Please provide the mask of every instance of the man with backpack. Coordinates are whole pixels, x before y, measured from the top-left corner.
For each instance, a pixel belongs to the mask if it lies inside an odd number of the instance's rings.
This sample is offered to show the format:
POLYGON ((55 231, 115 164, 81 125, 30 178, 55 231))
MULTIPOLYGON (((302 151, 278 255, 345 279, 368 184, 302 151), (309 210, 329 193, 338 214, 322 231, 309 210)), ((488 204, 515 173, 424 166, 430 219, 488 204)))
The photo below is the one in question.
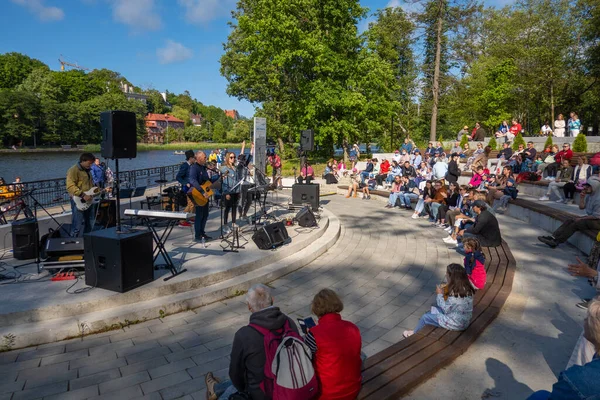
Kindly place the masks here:
POLYGON ((251 314, 248 325, 241 328, 235 333, 230 359, 229 375, 230 381, 221 382, 210 372, 205 376, 208 400, 235 399, 267 400, 288 399, 308 400, 317 396, 318 384, 312 364, 312 353, 299 334, 295 322, 273 305, 274 300, 268 287, 258 283, 248 290, 246 301, 251 314), (271 366, 275 363, 277 375, 273 374, 271 366))

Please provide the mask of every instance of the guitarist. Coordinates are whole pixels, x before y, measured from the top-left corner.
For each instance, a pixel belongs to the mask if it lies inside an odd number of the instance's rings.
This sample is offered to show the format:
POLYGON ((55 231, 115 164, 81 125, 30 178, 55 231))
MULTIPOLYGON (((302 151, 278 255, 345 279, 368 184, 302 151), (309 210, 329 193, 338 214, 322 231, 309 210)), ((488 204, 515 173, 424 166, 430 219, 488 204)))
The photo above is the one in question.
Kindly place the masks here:
MULTIPOLYGON (((207 158, 206 154, 202 151, 198 151, 196 154, 196 163, 190 166, 189 177, 189 184, 203 194, 205 193, 201 185, 210 180, 210 181, 214 182, 219 179, 219 175, 215 174, 212 178, 209 175, 206 164, 207 158)), ((208 241, 212 239, 210 236, 206 235, 205 229, 209 213, 209 205, 208 203, 203 206, 195 206, 195 219, 194 223, 195 239, 197 241, 204 239, 208 241)))
POLYGON ((92 153, 82 153, 78 163, 73 166, 67 171, 66 178, 66 187, 71 198, 72 218, 70 235, 73 237, 83 237, 83 234, 92 231, 96 210, 96 206, 93 205, 84 211, 79 210, 73 200, 75 196, 80 197, 85 201, 91 200, 91 196, 84 193, 93 187, 92 176, 90 170, 96 158, 92 153))

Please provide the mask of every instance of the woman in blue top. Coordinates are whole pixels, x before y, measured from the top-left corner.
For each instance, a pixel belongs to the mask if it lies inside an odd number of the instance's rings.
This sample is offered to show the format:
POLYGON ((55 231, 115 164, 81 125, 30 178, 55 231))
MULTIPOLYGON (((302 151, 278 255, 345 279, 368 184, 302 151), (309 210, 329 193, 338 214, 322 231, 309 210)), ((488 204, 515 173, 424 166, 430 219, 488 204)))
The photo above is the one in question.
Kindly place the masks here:
POLYGON ((235 229, 237 204, 239 199, 240 185, 237 185, 238 182, 235 164, 236 157, 233 152, 227 152, 223 164, 220 169, 222 180, 223 206, 224 204, 223 221, 224 225, 227 225, 229 213, 231 210, 231 215, 232 227, 235 229))
POLYGON ((570 134, 572 137, 576 137, 580 132, 581 126, 581 122, 578 117, 577 114, 573 113, 573 115, 568 124, 570 134))

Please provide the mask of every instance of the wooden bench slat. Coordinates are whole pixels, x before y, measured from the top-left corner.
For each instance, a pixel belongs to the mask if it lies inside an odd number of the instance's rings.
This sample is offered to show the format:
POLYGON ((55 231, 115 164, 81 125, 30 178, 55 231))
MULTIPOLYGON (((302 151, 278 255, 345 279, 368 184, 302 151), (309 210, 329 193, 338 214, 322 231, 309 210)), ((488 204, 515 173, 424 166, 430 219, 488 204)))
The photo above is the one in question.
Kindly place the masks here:
MULTIPOLYGON (((441 328, 436 328, 436 331, 442 332, 444 334, 440 334, 438 339, 448 344, 452 344, 464 331, 451 331, 441 328)), ((474 307, 471 321, 469 326, 489 307, 481 305, 483 306, 478 306, 474 307)), ((433 333, 428 336, 433 337, 433 333)))

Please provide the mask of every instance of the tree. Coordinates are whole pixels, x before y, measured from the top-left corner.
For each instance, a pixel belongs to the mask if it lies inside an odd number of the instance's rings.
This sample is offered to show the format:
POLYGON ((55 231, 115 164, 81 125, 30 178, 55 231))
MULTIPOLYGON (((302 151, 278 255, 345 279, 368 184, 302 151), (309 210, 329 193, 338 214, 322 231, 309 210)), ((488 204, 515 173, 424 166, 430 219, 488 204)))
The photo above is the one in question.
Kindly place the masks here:
POLYGON ((587 140, 585 134, 581 133, 574 139, 573 146, 572 150, 575 152, 587 152, 587 140))
POLYGON ((212 134, 212 138, 213 142, 218 143, 225 143, 226 141, 226 132, 224 127, 222 123, 220 122, 216 122, 213 129, 212 134))
POLYGON ((468 136, 465 134, 463 134, 463 135, 460 142, 460 147, 463 148, 464 148, 465 144, 468 144, 469 140, 468 141, 468 136))
POLYGON ((0 127, 3 127, 0 131, 1 138, 5 145, 19 144, 21 142, 31 139, 36 129, 36 125, 39 125, 40 109, 40 101, 34 94, 16 90, 5 89, 0 91, 0 127))
POLYGON ((548 146, 552 147, 553 143, 553 140, 551 135, 549 135, 546 140, 544 145, 544 149, 548 147, 548 146))
POLYGON ((495 137, 496 136, 492 135, 488 143, 488 146, 490 146, 492 150, 497 150, 498 148, 497 142, 495 137))
POLYGON ((11 52, 13 53, 0 54, 0 89, 5 88, 13 88, 22 83, 33 70, 39 68, 50 70, 45 64, 40 61, 19 53, 11 52))
POLYGON ((519 132, 516 136, 512 146, 513 150, 518 150, 519 145, 521 145, 525 146, 525 142, 523 138, 521 133, 519 132))

